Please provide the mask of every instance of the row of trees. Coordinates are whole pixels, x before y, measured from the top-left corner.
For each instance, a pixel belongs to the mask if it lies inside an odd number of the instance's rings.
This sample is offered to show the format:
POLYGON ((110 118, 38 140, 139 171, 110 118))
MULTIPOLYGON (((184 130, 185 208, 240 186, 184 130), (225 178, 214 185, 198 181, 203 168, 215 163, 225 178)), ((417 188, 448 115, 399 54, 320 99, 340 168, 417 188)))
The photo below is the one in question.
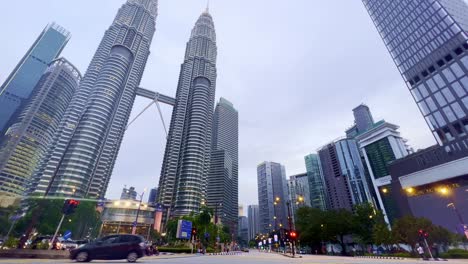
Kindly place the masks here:
POLYGON ((337 243, 341 245, 342 250, 342 254, 346 254, 346 244, 350 241, 355 244, 360 244, 364 249, 366 245, 382 245, 388 249, 394 244, 403 243, 411 247, 419 242, 418 230, 422 229, 430 234, 427 239, 429 244, 436 243, 446 245, 456 241, 459 237, 443 228, 435 225, 427 219, 407 216, 396 220, 390 231, 384 220, 384 216, 380 211, 376 210, 369 204, 362 204, 356 206, 352 212, 343 209, 324 211, 318 209, 307 207, 302 207, 297 211, 296 220, 296 227, 299 232, 299 238, 302 244, 306 244, 320 251, 322 243, 337 243))

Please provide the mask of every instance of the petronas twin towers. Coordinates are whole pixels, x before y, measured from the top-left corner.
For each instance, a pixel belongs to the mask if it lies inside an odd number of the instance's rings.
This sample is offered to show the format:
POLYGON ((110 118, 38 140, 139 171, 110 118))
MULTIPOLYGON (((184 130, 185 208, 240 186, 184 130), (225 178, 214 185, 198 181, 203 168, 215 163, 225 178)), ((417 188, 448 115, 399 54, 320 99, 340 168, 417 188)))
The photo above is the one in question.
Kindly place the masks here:
MULTIPOLYGON (((98 198, 104 197, 134 101, 137 95, 137 91, 150 51, 150 46, 155 30, 157 11, 157 0, 128 0, 119 10, 112 24, 106 32, 55 134, 53 141, 27 189, 29 194, 49 196, 68 196, 98 198)), ((206 198, 208 174, 210 170, 210 154, 212 150, 212 128, 216 81, 216 63, 217 51, 215 30, 213 21, 208 9, 199 16, 186 47, 184 62, 182 63, 166 148, 160 176, 158 201, 166 208, 165 219, 189 214, 193 211, 198 211, 206 198)))

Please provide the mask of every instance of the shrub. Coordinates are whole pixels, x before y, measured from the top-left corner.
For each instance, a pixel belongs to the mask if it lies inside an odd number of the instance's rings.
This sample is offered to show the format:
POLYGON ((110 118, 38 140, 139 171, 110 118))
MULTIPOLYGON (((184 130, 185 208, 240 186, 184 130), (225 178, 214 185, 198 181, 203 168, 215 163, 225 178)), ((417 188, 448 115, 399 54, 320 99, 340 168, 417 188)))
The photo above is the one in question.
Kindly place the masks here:
POLYGON ((13 237, 9 237, 6 242, 5 242, 3 246, 11 249, 13 248, 17 248, 17 247, 19 243, 19 239, 13 237))
POLYGON ((165 247, 160 247, 158 248, 159 252, 178 253, 190 253, 192 252, 191 248, 177 248, 171 247, 173 248, 165 247))
POLYGON ((442 258, 455 259, 468 259, 468 251, 461 249, 452 249, 446 252, 447 253, 442 253, 441 256, 442 258))

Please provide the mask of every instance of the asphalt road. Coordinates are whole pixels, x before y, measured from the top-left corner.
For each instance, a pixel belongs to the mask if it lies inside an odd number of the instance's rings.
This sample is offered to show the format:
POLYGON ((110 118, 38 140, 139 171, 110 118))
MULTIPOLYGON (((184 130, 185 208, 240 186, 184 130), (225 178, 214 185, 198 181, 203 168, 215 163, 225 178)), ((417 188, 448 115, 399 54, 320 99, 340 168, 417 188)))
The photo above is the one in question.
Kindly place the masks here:
MULTIPOLYGON (((139 260, 138 263, 157 263, 180 264, 245 264, 250 263, 271 264, 280 263, 315 264, 320 264, 325 263, 336 264, 340 263, 349 264, 377 264, 406 263, 410 264, 423 263, 440 263, 435 261, 409 260, 394 260, 339 257, 305 255, 301 258, 297 258, 293 259, 273 253, 265 253, 251 252, 237 255, 221 256, 203 256, 181 255, 171 255, 169 256, 163 255, 155 257, 146 257, 139 260)), ((66 260, 51 260, 29 259, 0 259, 0 263, 73 263, 72 261, 66 260)), ((442 263, 453 264, 468 264, 468 260, 450 260, 447 262, 442 262, 442 263)), ((92 263, 128 263, 124 260, 120 261, 92 261, 92 263)))

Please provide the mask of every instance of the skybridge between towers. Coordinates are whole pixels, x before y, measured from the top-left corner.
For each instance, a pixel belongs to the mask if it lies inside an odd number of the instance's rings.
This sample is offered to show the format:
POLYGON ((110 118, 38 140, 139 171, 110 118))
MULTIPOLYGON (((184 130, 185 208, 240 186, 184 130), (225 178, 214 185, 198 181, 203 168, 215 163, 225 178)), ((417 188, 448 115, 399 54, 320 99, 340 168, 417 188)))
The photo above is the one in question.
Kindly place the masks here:
POLYGON ((166 137, 166 139, 168 135, 167 130, 162 113, 160 107, 159 102, 172 106, 175 106, 176 101, 175 98, 153 91, 140 87, 139 86, 136 90, 136 95, 153 100, 140 112, 140 113, 127 124, 126 131, 132 123, 140 116, 153 104, 155 104, 157 108, 165 131, 166 137))

